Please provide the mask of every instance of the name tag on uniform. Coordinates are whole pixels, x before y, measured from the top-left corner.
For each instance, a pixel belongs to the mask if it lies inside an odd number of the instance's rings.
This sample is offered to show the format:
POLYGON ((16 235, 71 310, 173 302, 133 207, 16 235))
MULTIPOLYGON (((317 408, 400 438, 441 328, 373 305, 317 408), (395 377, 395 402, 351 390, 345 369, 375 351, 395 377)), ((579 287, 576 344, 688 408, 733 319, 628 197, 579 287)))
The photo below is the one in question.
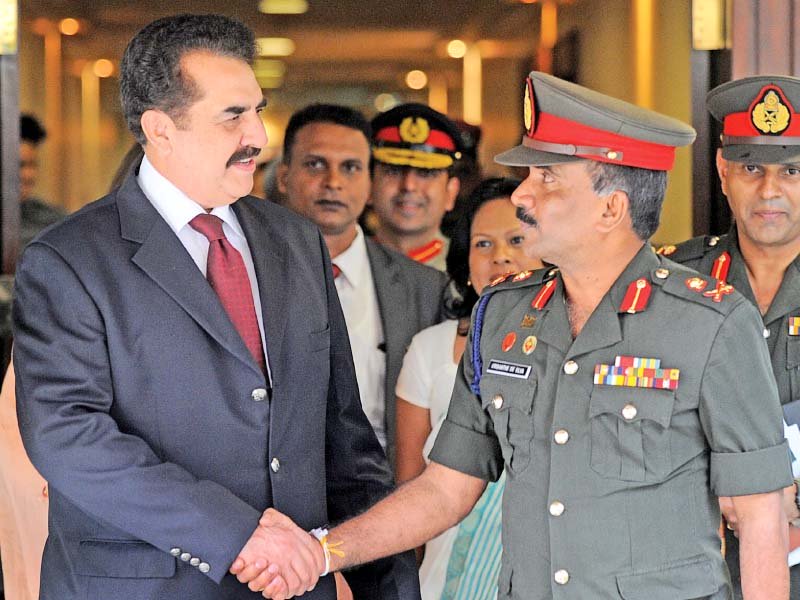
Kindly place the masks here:
POLYGON ((527 365, 523 365, 497 360, 491 360, 487 368, 487 373, 488 373, 522 379, 526 379, 529 377, 531 370, 531 366, 527 365))

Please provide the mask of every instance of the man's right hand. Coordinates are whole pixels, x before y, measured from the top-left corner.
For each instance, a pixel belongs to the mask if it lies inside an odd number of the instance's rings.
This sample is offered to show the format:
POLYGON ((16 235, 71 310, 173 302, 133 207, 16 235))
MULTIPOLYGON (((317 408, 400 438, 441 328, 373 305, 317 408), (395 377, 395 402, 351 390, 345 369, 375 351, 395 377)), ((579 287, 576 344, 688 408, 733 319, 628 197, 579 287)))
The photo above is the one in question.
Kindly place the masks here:
POLYGON ((248 584, 249 590, 261 592, 269 586, 270 597, 280 600, 302 594, 314 588, 325 567, 323 551, 318 541, 308 533, 299 528, 286 516, 273 509, 267 509, 261 519, 259 526, 242 549, 230 569, 240 582, 248 584))

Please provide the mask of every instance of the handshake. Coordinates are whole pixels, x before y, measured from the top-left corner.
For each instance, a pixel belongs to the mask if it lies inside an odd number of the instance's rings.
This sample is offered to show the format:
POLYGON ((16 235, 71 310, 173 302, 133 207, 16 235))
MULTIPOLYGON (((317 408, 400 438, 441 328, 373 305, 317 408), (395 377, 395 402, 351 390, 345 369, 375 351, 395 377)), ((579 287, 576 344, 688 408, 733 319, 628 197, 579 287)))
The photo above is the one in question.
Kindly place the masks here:
POLYGON ((330 568, 330 552, 324 548, 325 541, 317 539, 312 535, 298 527, 290 518, 271 508, 263 513, 258 526, 231 566, 230 571, 242 583, 246 583, 251 591, 261 592, 265 599, 282 600, 301 595, 313 589, 321 576, 326 574, 330 568))

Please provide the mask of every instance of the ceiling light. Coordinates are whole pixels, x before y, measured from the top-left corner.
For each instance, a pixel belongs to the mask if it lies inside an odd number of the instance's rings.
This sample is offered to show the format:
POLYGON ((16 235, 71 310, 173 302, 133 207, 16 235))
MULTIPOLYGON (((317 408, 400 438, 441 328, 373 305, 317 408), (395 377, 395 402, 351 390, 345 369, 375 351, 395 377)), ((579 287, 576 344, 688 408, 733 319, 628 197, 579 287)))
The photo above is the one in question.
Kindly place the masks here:
POLYGON ((421 90, 428 84, 428 78, 425 72, 421 70, 411 70, 406 75, 405 82, 408 87, 415 90, 421 90))
POLYGON ((392 94, 388 93, 381 93, 375 97, 374 101, 374 105, 376 109, 380 112, 385 112, 395 107, 400 103, 399 99, 392 94))
POLYGON ((289 56, 293 54, 295 50, 295 44, 290 38, 266 37, 261 38, 257 38, 257 42, 260 56, 289 56))
POLYGON ((100 78, 107 78, 111 76, 114 72, 114 66, 111 60, 105 59, 99 59, 93 63, 93 71, 96 76, 100 78))
POLYGON ((77 34, 80 30, 80 23, 77 19, 73 18, 63 18, 59 23, 59 28, 60 32, 64 35, 71 36, 77 34))
POLYGON ((259 5, 259 11, 266 14, 302 14, 308 11, 308 4, 307 0, 260 0, 259 5))
POLYGON ((450 57, 458 59, 464 57, 466 53, 467 49, 466 43, 463 41, 458 39, 454 39, 449 42, 447 46, 447 52, 450 57))

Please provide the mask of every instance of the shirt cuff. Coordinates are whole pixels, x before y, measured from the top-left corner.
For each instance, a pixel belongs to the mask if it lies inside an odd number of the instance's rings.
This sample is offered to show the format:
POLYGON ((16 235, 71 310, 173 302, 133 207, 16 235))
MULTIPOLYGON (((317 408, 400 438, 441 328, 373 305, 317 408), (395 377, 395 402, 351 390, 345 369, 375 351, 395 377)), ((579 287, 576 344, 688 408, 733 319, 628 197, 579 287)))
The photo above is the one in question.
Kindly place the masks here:
POLYGON ((769 448, 746 452, 711 453, 710 469, 711 489, 719 496, 737 496, 771 492, 791 485, 793 481, 788 446, 785 440, 780 444, 769 448))
POLYGON ((464 427, 446 419, 442 423, 440 431, 429 457, 432 461, 472 476, 489 481, 498 481, 503 467, 501 450, 498 440, 494 436, 481 433, 464 427))

